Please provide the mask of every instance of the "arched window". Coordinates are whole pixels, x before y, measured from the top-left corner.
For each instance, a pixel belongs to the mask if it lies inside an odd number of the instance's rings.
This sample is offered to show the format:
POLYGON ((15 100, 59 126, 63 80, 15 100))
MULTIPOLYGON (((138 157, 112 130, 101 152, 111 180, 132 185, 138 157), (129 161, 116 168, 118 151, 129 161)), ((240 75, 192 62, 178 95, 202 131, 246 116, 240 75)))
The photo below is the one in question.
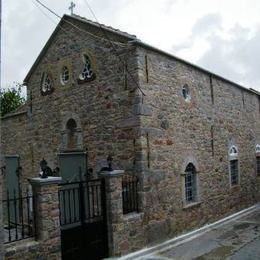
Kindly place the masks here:
POLYGON ((236 146, 232 146, 229 150, 229 156, 236 156, 236 158, 238 154, 238 150, 236 146))
POLYGON ((230 182, 231 186, 238 185, 239 183, 239 171, 238 154, 238 148, 234 145, 230 147, 229 151, 229 155, 230 173, 230 182))
POLYGON ((95 73, 93 72, 93 68, 91 62, 91 61, 88 55, 84 54, 83 56, 84 66, 82 71, 79 76, 79 78, 80 82, 84 82, 93 80, 95 77, 95 73))
POLYGON ((51 77, 49 73, 44 72, 42 75, 41 84, 41 91, 42 95, 46 95, 52 93, 54 89, 53 84, 52 78, 51 77))
POLYGON ((257 144, 256 147, 256 154, 259 154, 260 156, 260 144, 257 144))
POLYGON ((197 181, 196 170, 195 166, 191 163, 189 163, 186 168, 185 171, 185 198, 186 204, 196 202, 197 200, 197 181))
POLYGON ((191 100, 191 96, 189 86, 186 84, 185 84, 182 89, 182 93, 183 97, 185 100, 185 101, 189 102, 191 100))
POLYGON ((67 66, 63 66, 61 71, 60 78, 61 84, 64 85, 68 83, 69 81, 70 75, 69 70, 67 66))
POLYGON ((75 120, 71 118, 71 119, 68 120, 66 125, 67 129, 71 131, 71 132, 75 131, 76 127, 77 129, 77 124, 75 120))
POLYGON ((72 148, 71 149, 76 147, 77 138, 76 138, 75 134, 77 126, 77 124, 75 120, 71 118, 71 119, 68 120, 66 126, 68 133, 68 148, 72 148))
POLYGON ((258 143, 256 146, 256 170, 257 176, 259 176, 260 178, 260 146, 258 143))

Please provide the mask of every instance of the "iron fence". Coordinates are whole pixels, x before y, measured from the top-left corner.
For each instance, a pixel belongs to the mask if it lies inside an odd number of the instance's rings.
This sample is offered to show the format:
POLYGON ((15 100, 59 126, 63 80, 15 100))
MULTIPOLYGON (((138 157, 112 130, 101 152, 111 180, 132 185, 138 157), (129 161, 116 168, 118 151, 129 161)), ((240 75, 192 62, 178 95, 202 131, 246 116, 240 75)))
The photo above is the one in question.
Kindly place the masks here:
POLYGON ((104 217, 104 203, 103 199, 104 189, 104 180, 91 180, 78 182, 64 183, 60 184, 59 195, 60 217, 60 224, 62 227, 70 225, 78 225, 84 223, 94 222, 104 217))
POLYGON ((127 214, 133 212, 139 212, 138 199, 138 180, 137 176, 128 175, 124 175, 122 181, 122 188, 123 208, 123 214, 127 214))
POLYGON ((3 204, 4 239, 4 243, 8 243, 32 237, 34 237, 36 228, 35 226, 34 203, 34 196, 27 190, 24 196, 21 196, 22 192, 19 194, 14 190, 11 194, 8 190, 6 194, 6 199, 2 200, 3 204))

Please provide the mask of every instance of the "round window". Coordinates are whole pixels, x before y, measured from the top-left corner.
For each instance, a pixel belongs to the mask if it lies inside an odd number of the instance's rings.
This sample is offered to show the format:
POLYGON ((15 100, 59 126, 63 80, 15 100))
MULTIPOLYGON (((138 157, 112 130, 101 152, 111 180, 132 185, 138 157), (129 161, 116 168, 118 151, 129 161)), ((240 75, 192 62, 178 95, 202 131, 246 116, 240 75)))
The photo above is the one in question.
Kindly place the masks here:
POLYGON ((190 101, 191 99, 191 97, 189 87, 187 84, 185 84, 182 89, 182 94, 185 100, 186 101, 190 101))
POLYGON ((67 66, 64 66, 62 69, 60 77, 61 82, 63 85, 67 84, 69 80, 69 75, 70 77, 69 72, 69 70, 67 66))

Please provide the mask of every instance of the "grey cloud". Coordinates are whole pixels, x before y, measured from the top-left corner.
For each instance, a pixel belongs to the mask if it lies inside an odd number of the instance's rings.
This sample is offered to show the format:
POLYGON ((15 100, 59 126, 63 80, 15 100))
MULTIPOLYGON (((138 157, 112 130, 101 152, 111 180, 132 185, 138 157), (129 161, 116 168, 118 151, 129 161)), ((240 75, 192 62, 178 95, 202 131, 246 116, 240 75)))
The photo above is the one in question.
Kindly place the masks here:
POLYGON ((222 21, 221 16, 215 13, 211 13, 197 20, 192 29, 192 33, 190 37, 186 41, 179 44, 177 44, 173 45, 172 49, 174 53, 178 53, 180 51, 184 49, 189 49, 193 45, 197 38, 204 37, 208 35, 211 35, 212 32, 216 32, 220 30, 222 27, 222 21))
POLYGON ((260 26, 254 35, 254 36, 250 38, 250 29, 237 26, 232 30, 230 32, 230 39, 226 40, 222 39, 218 36, 213 33, 208 39, 211 47, 198 61, 200 65, 227 78, 246 85, 246 87, 252 87, 260 90, 260 79, 259 75, 260 59, 260 50, 259 46, 260 40, 260 26))
POLYGON ((188 49, 192 47, 196 40, 202 38, 207 41, 210 47, 196 63, 200 66, 235 82, 245 85, 245 87, 251 87, 260 91, 260 78, 259 74, 260 62, 260 27, 257 27, 253 37, 250 29, 236 25, 230 30, 228 40, 221 37, 219 33, 222 29, 222 20, 220 16, 216 14, 209 14, 198 20, 194 26, 191 33, 190 40, 178 45, 173 46, 173 49, 177 54, 184 49, 188 49))
POLYGON ((222 25, 222 20, 220 15, 215 13, 211 13, 201 18, 197 21, 193 27, 192 32, 194 36, 198 35, 199 34, 204 34, 221 29, 222 25))

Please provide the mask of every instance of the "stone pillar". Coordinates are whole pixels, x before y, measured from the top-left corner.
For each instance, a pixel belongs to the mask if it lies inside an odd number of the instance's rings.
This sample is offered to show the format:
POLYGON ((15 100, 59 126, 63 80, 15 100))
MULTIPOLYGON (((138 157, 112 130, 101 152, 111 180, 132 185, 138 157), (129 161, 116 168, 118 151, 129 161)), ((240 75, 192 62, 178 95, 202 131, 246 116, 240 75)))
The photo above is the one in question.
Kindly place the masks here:
POLYGON ((59 212, 58 184, 62 181, 60 177, 49 177, 45 179, 39 178, 35 178, 29 179, 30 184, 31 184, 33 189, 33 193, 35 197, 35 209, 36 231, 36 240, 41 243, 44 253, 44 254, 48 255, 48 259, 61 259, 61 242, 60 235, 59 212))
POLYGON ((124 172, 123 170, 115 170, 113 171, 105 172, 101 172, 99 177, 105 178, 106 200, 107 217, 108 237, 109 256, 115 256, 120 255, 119 247, 121 239, 119 234, 120 224, 122 224, 123 220, 122 194, 122 176, 124 172))

